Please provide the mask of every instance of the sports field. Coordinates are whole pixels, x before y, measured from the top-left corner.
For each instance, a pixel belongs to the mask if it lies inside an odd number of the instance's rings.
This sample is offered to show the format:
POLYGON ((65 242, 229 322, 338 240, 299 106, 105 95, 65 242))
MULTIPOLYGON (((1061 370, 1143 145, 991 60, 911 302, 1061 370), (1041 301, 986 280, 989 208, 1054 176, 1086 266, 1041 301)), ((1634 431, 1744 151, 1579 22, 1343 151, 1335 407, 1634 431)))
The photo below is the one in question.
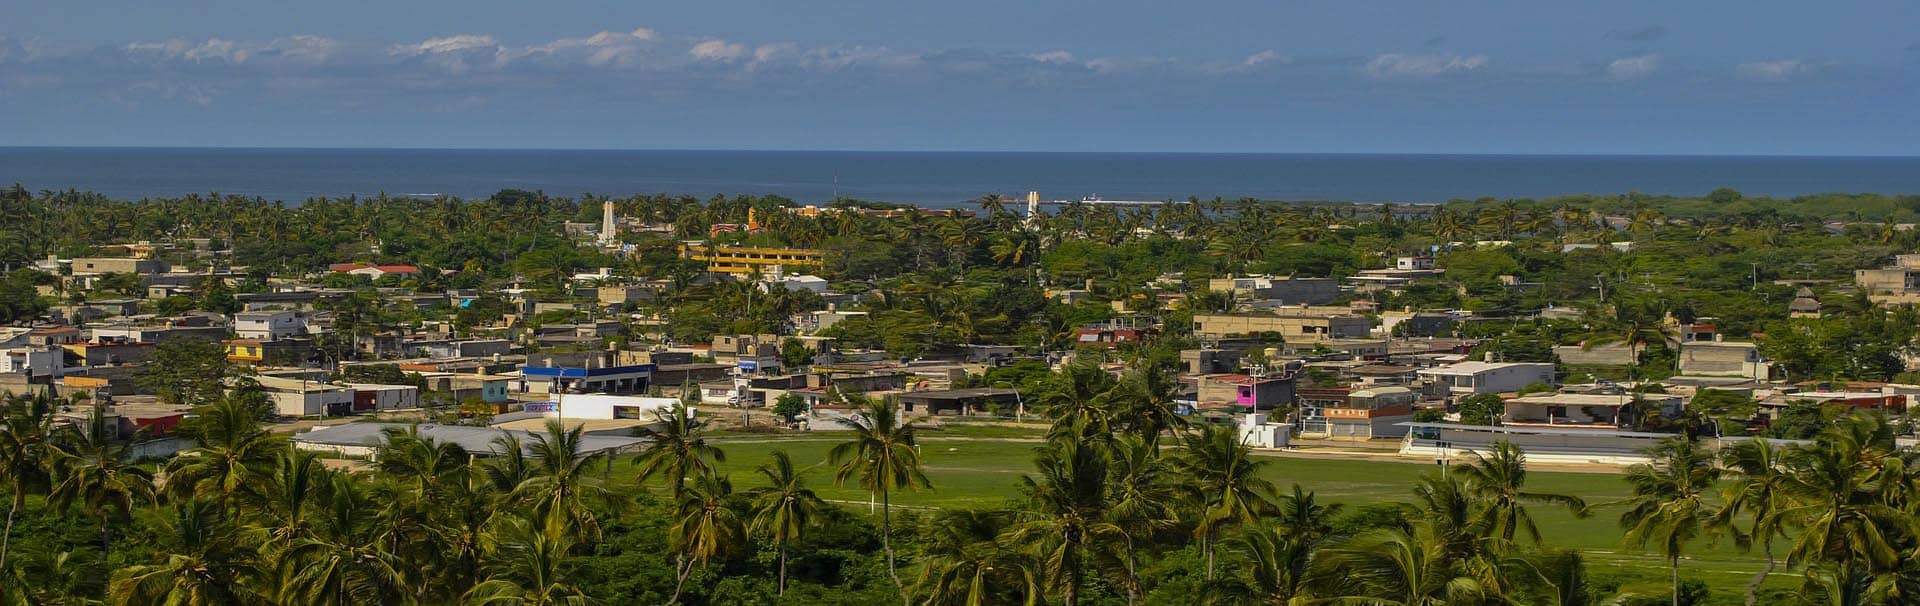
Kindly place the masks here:
MULTIPOLYGON (((983 427, 921 433, 922 452, 934 490, 894 495, 897 507, 993 507, 1017 495, 1018 477, 1031 471, 1031 450, 1038 445, 1038 433, 1015 429, 983 427)), ((1414 480, 1437 469, 1433 462, 1313 458, 1294 456, 1265 456, 1265 470, 1283 490, 1295 483, 1318 494, 1321 499, 1353 506, 1410 499, 1414 480)), ((1535 504, 1531 508, 1547 544, 1583 550, 1595 575, 1638 578, 1664 587, 1667 573, 1664 561, 1657 555, 1620 546, 1619 508, 1602 508, 1589 518, 1576 518, 1564 509, 1535 504)), ((716 439, 728 458, 722 468, 741 490, 760 484, 753 468, 767 461, 772 450, 785 450, 799 466, 816 465, 810 472, 811 484, 823 498, 857 509, 869 500, 857 486, 833 486, 832 468, 824 463, 829 449, 848 434, 821 432, 802 435, 731 435, 716 439)), ((1718 603, 1733 598, 1764 563, 1759 555, 1739 552, 1727 539, 1714 544, 1703 541, 1692 546, 1692 555, 1683 562, 1683 575, 1710 583, 1718 603)), ((1530 490, 1578 495, 1591 504, 1602 504, 1626 498, 1630 489, 1616 474, 1532 471, 1527 478, 1530 490)), ((1775 572, 1768 587, 1797 585, 1799 579, 1791 573, 1775 572)), ((623 460, 614 473, 631 477, 630 466, 623 460)))

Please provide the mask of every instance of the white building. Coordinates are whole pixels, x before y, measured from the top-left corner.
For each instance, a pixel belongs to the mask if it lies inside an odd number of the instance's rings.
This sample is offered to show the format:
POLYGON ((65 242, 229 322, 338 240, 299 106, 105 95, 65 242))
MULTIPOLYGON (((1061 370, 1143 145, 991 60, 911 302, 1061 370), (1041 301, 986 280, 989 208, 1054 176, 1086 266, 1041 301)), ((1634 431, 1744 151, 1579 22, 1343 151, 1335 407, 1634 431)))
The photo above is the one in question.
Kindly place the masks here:
POLYGON ((355 391, 350 388, 319 382, 264 376, 254 378, 264 388, 268 397, 274 404, 277 415, 288 417, 340 416, 351 414, 355 400, 355 391))
POLYGON ((243 312, 236 314, 233 326, 234 335, 241 339, 268 341, 278 340, 303 334, 307 328, 299 312, 284 311, 263 311, 243 312))
POLYGON ((610 395, 601 394, 556 394, 544 407, 536 403, 527 405, 528 412, 543 412, 547 417, 568 420, 597 420, 624 419, 649 421, 655 418, 655 412, 665 412, 681 402, 675 398, 610 395))
POLYGON ((19 347, 0 351, 0 372, 25 374, 31 384, 35 379, 59 377, 64 372, 64 351, 57 347, 19 347))
POLYGON ((1503 363, 1468 361, 1416 371, 1418 376, 1429 385, 1429 394, 1446 397, 1513 392, 1532 384, 1541 383, 1551 385, 1555 383, 1554 367, 1553 363, 1513 362, 1503 363))
POLYGON ((354 412, 362 412, 420 408, 419 387, 412 385, 394 385, 351 383, 346 385, 354 391, 354 412))

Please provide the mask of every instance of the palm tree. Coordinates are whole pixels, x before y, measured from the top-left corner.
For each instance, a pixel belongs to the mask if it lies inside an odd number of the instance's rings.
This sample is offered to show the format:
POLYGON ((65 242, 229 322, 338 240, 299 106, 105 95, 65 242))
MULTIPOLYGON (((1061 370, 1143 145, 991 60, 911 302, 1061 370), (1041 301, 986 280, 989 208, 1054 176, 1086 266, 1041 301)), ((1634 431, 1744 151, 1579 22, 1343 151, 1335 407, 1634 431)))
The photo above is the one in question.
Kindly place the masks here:
POLYGON ((1185 436, 1186 449, 1178 460, 1178 467, 1191 483, 1192 499, 1202 510, 1195 529, 1208 561, 1207 580, 1215 579, 1215 541, 1222 529, 1248 523, 1272 509, 1271 496, 1277 492, 1272 482, 1259 476, 1258 472, 1268 462, 1252 460, 1251 449, 1233 428, 1214 425, 1202 425, 1200 430, 1185 436))
POLYGON ((382 532, 374 522, 375 504, 351 476, 333 475, 324 505, 308 536, 297 540, 279 554, 280 601, 286 603, 321 605, 330 604, 340 605, 402 602, 408 596, 400 559, 384 548, 382 532))
POLYGON ((1647 452, 1652 462, 1630 466, 1626 478, 1634 494, 1623 502, 1629 508, 1619 519, 1626 531, 1624 542, 1639 548, 1654 544, 1670 564, 1673 606, 1681 606, 1679 564, 1687 544, 1702 533, 1714 516, 1707 498, 1722 473, 1704 449, 1690 437, 1680 436, 1663 440, 1647 452))
POLYGON ((1524 530, 1536 545, 1541 541, 1541 534, 1524 503, 1538 503, 1562 505, 1577 515, 1585 516, 1586 503, 1577 496, 1527 491, 1525 487, 1526 473, 1524 451, 1507 440, 1498 440, 1486 453, 1472 452, 1473 462, 1454 464, 1452 472, 1462 480, 1471 496, 1481 504, 1480 514, 1484 517, 1483 528, 1496 535, 1502 545, 1512 543, 1517 529, 1524 530))
POLYGON ((724 502, 732 495, 732 485, 726 477, 709 474, 701 474, 682 490, 677 506, 675 521, 668 530, 670 546, 678 558, 677 581, 670 604, 678 603, 686 580, 695 565, 706 565, 713 559, 731 554, 743 543, 746 535, 745 528, 739 515, 724 502))
POLYGON ((1011 539, 1025 547, 1037 561, 1041 578, 1066 606, 1078 606, 1087 570, 1094 553, 1124 538, 1124 530, 1108 518, 1108 473, 1106 454, 1092 442, 1064 436, 1049 442, 1034 460, 1039 477, 1023 476, 1020 482, 1024 507, 1020 513, 1021 521, 1011 529, 1011 539))
POLYGON ((420 434, 417 424, 404 428, 390 427, 383 430, 384 440, 374 458, 374 467, 378 472, 401 482, 408 489, 406 493, 423 500, 431 500, 448 485, 463 485, 470 470, 468 463, 471 457, 465 449, 454 443, 442 443, 420 434))
POLYGON ((115 521, 129 520, 136 505, 153 502, 155 493, 153 476, 149 471, 131 463, 132 443, 111 440, 104 417, 97 408, 89 417, 84 428, 70 427, 57 434, 53 450, 53 466, 56 478, 49 492, 50 501, 64 510, 79 501, 100 521, 100 542, 103 555, 110 550, 110 532, 115 521))
POLYGON ((714 472, 714 463, 725 462, 724 451, 706 441, 703 431, 694 419, 691 410, 682 403, 676 403, 672 408, 655 413, 656 423, 640 428, 638 436, 649 441, 643 451, 634 458, 634 462, 639 468, 639 481, 643 483, 657 476, 665 478, 670 499, 678 502, 689 478, 714 472))
POLYGON ((1779 489, 1789 503, 1778 515, 1800 530, 1788 553, 1788 565, 1821 562, 1831 565, 1840 578, 1894 571, 1905 560, 1899 536, 1913 536, 1913 520, 1894 504, 1909 485, 1903 478, 1908 466, 1898 452, 1891 427, 1882 416, 1858 413, 1841 418, 1820 433, 1813 445, 1791 450, 1783 458, 1788 473, 1779 489))
POLYGON ((1129 604, 1137 602, 1145 590, 1139 571, 1143 545, 1150 545, 1179 522, 1178 505, 1181 496, 1175 469, 1153 446, 1136 436, 1122 436, 1104 442, 1109 476, 1107 482, 1110 501, 1105 518, 1120 528, 1125 545, 1096 552, 1104 560, 1119 560, 1115 562, 1102 562, 1101 566, 1127 591, 1129 604))
POLYGON ((14 604, 40 606, 95 606, 104 602, 92 597, 103 593, 107 579, 100 574, 105 564, 98 556, 87 551, 62 551, 51 553, 24 554, 13 569, 0 570, 0 604, 14 604))
POLYGON ((1066 428, 1078 427, 1092 433, 1103 434, 1111 430, 1114 414, 1111 405, 1115 382, 1112 376, 1091 360, 1078 360, 1064 366, 1057 372, 1048 375, 1035 397, 1035 404, 1044 413, 1054 419, 1055 433, 1066 428))
POLYGON ((1749 439, 1721 449, 1721 464, 1731 473, 1737 475, 1738 481, 1727 486, 1722 493, 1722 508, 1715 514, 1713 526, 1730 531, 1739 547, 1750 549, 1757 539, 1767 560, 1767 566, 1754 576, 1746 588, 1746 605, 1757 604, 1757 591, 1776 566, 1773 539, 1786 536, 1787 521, 1782 514, 1789 504, 1783 490, 1789 478, 1782 458, 1783 450, 1764 439, 1749 439), (1748 516, 1748 525, 1742 529, 1735 518, 1743 514, 1748 516))
POLYGON ((891 541, 890 497, 896 491, 933 487, 924 472, 924 465, 917 446, 915 425, 901 420, 899 408, 892 402, 880 400, 870 402, 851 423, 854 435, 851 439, 835 446, 829 451, 829 460, 838 466, 835 477, 836 484, 843 484, 850 479, 856 479, 861 487, 880 499, 882 516, 882 540, 889 573, 905 601, 906 597, 904 585, 898 576, 891 541))
POLYGON ((289 449, 281 453, 261 488, 251 492, 251 501, 258 516, 256 526, 266 534, 268 547, 285 548, 295 541, 309 536, 319 508, 323 507, 325 494, 334 484, 332 473, 323 466, 318 454, 310 451, 289 449))
POLYGON ((769 484, 749 491, 754 498, 752 526, 754 530, 767 534, 779 551, 778 594, 784 595, 787 573, 787 554, 792 543, 798 540, 812 527, 818 524, 826 503, 804 484, 803 472, 796 470, 786 451, 773 451, 771 463, 758 467, 758 471, 769 484))
POLYGON ((560 564, 575 545, 569 537, 540 531, 536 521, 517 516, 505 516, 503 521, 487 534, 487 567, 490 571, 489 579, 470 588, 461 599, 463 603, 478 606, 589 606, 597 603, 577 587, 564 581, 560 564))
POLYGON ((1309 564, 1314 551, 1311 542, 1282 526, 1262 526, 1248 529, 1245 533, 1229 542, 1230 550, 1245 560, 1235 568, 1245 572, 1244 576, 1207 585, 1203 602, 1209 604, 1264 604, 1284 606, 1301 594, 1310 578, 1309 564))
POLYGON ((169 523, 160 530, 162 546, 156 550, 154 563, 129 567, 115 572, 110 594, 120 604, 164 604, 181 606, 268 605, 270 598, 254 588, 268 576, 257 550, 239 536, 233 522, 224 516, 222 505, 202 499, 194 499, 176 504, 169 523))
POLYGON ((1470 575, 1462 574, 1459 561, 1450 555, 1443 539, 1429 523, 1417 522, 1409 528, 1393 528, 1373 531, 1326 550, 1312 561, 1310 575, 1320 582, 1332 585, 1330 592, 1338 596, 1327 602, 1393 606, 1433 606, 1498 602, 1490 598, 1499 594, 1499 590, 1470 575))
POLYGON ((581 444, 582 425, 568 429, 557 419, 548 421, 545 434, 533 434, 530 448, 538 463, 535 475, 520 483, 510 494, 511 500, 532 505, 531 514, 545 525, 545 532, 557 535, 570 535, 590 540, 599 537, 600 529, 598 519, 590 506, 592 501, 605 501, 610 494, 599 477, 592 474, 593 468, 601 464, 606 453, 583 451, 581 444))
POLYGON ((4 529, 0 534, 0 570, 5 570, 12 531, 18 512, 25 507, 27 496, 47 491, 52 483, 47 463, 49 452, 48 437, 51 432, 53 399, 47 394, 17 396, 7 394, 0 406, 0 483, 9 495, 9 507, 4 529))
POLYGON ((1179 394, 1179 384, 1172 369, 1161 365, 1144 365, 1130 372, 1119 383, 1117 415, 1123 426, 1133 430, 1157 452, 1161 435, 1168 431, 1184 431, 1188 425, 1186 417, 1180 414, 1175 401, 1179 394))
POLYGON ((205 409, 197 429, 198 445, 173 459, 165 466, 164 491, 177 498, 187 498, 197 495, 213 495, 228 514, 234 513, 238 501, 260 485, 257 480, 267 475, 285 444, 282 438, 261 428, 250 406, 237 399, 224 399, 205 409))
POLYGON ((924 606, 979 606, 1020 603, 1030 606, 1040 603, 1042 593, 1032 559, 1011 545, 1007 537, 1014 518, 1007 513, 972 510, 941 510, 929 520, 923 533, 923 566, 917 593, 925 596, 924 606))
POLYGON ((491 441, 495 455, 479 465, 491 490, 504 493, 512 491, 522 483, 536 474, 536 465, 526 454, 524 443, 515 434, 507 433, 491 441))

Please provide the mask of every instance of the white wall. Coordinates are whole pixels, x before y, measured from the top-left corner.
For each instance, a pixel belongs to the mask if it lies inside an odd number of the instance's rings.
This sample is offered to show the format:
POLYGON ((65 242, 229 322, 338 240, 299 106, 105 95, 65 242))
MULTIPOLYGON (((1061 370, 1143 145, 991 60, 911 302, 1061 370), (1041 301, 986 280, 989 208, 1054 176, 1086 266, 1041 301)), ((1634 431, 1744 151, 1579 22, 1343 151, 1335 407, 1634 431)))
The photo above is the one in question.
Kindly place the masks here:
POLYGON ((546 416, 563 419, 600 419, 633 418, 644 420, 653 420, 655 411, 665 411, 681 401, 674 398, 606 395, 602 394, 557 394, 557 411, 546 416))

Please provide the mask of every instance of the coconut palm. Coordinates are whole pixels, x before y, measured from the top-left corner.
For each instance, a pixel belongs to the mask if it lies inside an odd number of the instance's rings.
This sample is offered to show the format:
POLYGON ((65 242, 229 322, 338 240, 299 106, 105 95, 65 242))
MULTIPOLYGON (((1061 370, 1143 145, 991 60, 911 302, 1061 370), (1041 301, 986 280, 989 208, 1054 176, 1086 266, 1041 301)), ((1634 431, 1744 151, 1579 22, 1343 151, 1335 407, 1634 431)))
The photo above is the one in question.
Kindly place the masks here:
POLYGON ((1207 585, 1202 599, 1205 604, 1264 604, 1284 606, 1302 594, 1310 577, 1309 565, 1314 552, 1311 542, 1281 526, 1261 526, 1247 529, 1245 533, 1227 542, 1231 553, 1242 560, 1234 568, 1243 572, 1245 576, 1238 576, 1207 585))
POLYGON ((1234 428, 1203 424, 1199 430, 1185 436, 1186 449, 1177 460, 1178 469, 1190 480, 1192 501, 1201 509, 1195 527, 1195 534, 1200 540, 1208 562, 1206 579, 1215 579, 1215 543, 1222 530, 1252 522, 1260 515, 1271 511, 1273 506, 1271 499, 1276 490, 1272 482, 1258 475, 1267 462, 1251 459, 1251 450, 1234 428))
POLYGON ((1327 549, 1312 561, 1309 574, 1331 587, 1323 593, 1329 596, 1328 602, 1388 606, 1437 606, 1459 604, 1498 603, 1499 590, 1464 572, 1462 562, 1448 553, 1445 539, 1429 524, 1417 521, 1409 528, 1392 528, 1373 531, 1327 549))
POLYGON ((107 585, 107 579, 100 573, 106 564, 98 555, 85 550, 24 554, 20 557, 15 568, 0 570, 0 604, 14 604, 38 606, 95 606, 104 602, 93 597, 101 594, 107 585))
POLYGON ((633 460, 639 468, 639 481, 645 482, 659 476, 666 482, 670 499, 677 503, 688 479, 714 472, 714 464, 724 462, 724 451, 706 441, 704 432, 696 422, 690 409, 681 402, 664 411, 655 411, 656 423, 640 428, 638 436, 649 441, 643 450, 633 460))
POLYGON ((1035 404, 1043 413, 1054 419, 1054 433, 1076 426, 1092 434, 1106 434, 1112 429, 1115 414, 1112 404, 1115 382, 1112 376, 1091 360, 1076 360, 1047 377, 1035 397, 1035 404))
POLYGON ((1715 514, 1713 526, 1731 533, 1737 545, 1749 550, 1757 541, 1767 561, 1766 565, 1748 584, 1746 590, 1746 605, 1751 606, 1757 603, 1757 591, 1777 565, 1773 547, 1773 539, 1785 537, 1788 522, 1782 514, 1789 504, 1783 488, 1789 479, 1783 458, 1786 450, 1764 439, 1749 439, 1722 449, 1720 453, 1722 466, 1739 479, 1722 490, 1722 508, 1715 514), (1737 518, 1743 514, 1748 518, 1744 528, 1739 525, 1737 518))
POLYGON ((539 522, 517 516, 508 516, 487 535, 486 566, 490 573, 487 580, 472 587, 461 599, 462 603, 478 606, 589 606, 597 603, 576 586, 565 582, 560 565, 575 544, 568 536, 541 532, 539 522))
POLYGON ((727 556, 739 549, 747 534, 740 516, 725 503, 732 494, 732 485, 726 477, 709 474, 702 474, 692 479, 680 494, 674 523, 668 529, 669 543, 678 560, 676 586, 669 604, 678 603, 688 576, 696 565, 707 565, 715 558, 727 556))
POLYGON ((1136 436, 1121 436, 1104 442, 1107 458, 1109 503, 1105 517, 1123 531, 1119 537, 1126 545, 1095 552, 1100 559, 1100 568, 1127 592, 1129 603, 1136 603, 1146 590, 1139 575, 1144 548, 1164 538, 1163 534, 1176 526, 1180 519, 1179 507, 1181 492, 1176 471, 1167 459, 1162 458, 1153 446, 1136 436))
POLYGON ((1184 431, 1188 425, 1186 417, 1180 414, 1175 401, 1179 394, 1179 384, 1172 369, 1159 365, 1146 365, 1130 371, 1118 384, 1119 388, 1115 395, 1116 416, 1120 425, 1135 432, 1152 448, 1157 451, 1163 433, 1170 431, 1184 431))
POLYGON ((1107 454, 1093 442, 1071 438, 1058 438, 1048 443, 1034 461, 1038 475, 1021 477, 1022 507, 1019 521, 1011 530, 1011 538, 1035 558, 1043 584, 1067 606, 1077 606, 1094 553, 1124 540, 1124 530, 1107 517, 1109 505, 1107 454))
POLYGON ((405 602, 410 597, 402 570, 405 564, 385 547, 381 530, 373 514, 377 505, 350 476, 332 475, 324 503, 308 536, 296 540, 279 554, 280 602, 290 604, 337 605, 405 602))
POLYGON ((1623 541, 1639 549, 1652 544, 1668 562, 1671 574, 1673 606, 1681 605, 1679 566, 1687 544, 1700 535, 1714 518, 1707 496, 1723 473, 1705 450, 1689 436, 1667 438, 1647 451, 1652 462, 1634 465, 1628 469, 1626 480, 1632 486, 1633 495, 1622 502, 1629 508, 1619 518, 1626 531, 1623 541))
POLYGON ((804 484, 804 472, 796 470, 786 451, 773 451, 771 462, 758 468, 757 472, 767 480, 767 486, 756 488, 749 492, 754 498, 752 529, 767 535, 779 552, 778 593, 784 595, 786 585, 788 552, 792 544, 801 538, 811 528, 817 525, 828 505, 804 484))
POLYGON ((602 464, 605 453, 584 451, 581 445, 582 426, 567 428, 556 419, 547 421, 545 434, 532 434, 531 451, 538 464, 535 474, 514 488, 510 495, 511 500, 531 505, 531 514, 545 525, 545 531, 555 535, 567 534, 584 539, 596 539, 600 534, 600 523, 590 504, 599 501, 606 501, 610 494, 601 478, 593 473, 594 468, 602 464))
POLYGON ((15 396, 8 393, 0 404, 0 487, 4 487, 10 499, 4 530, 0 530, 0 570, 5 570, 13 527, 18 513, 25 507, 27 496, 43 493, 51 487, 51 475, 47 464, 49 452, 47 437, 51 432, 53 398, 45 394, 15 396))
POLYGON ((262 484, 257 481, 269 473, 284 445, 284 439, 261 428, 250 406, 237 399, 224 399, 205 409, 197 429, 198 446, 182 453, 165 466, 164 491, 175 498, 189 498, 195 495, 213 495, 220 506, 232 516, 240 500, 262 484))
POLYGON ((1831 565, 1841 580, 1853 575, 1886 573, 1895 570, 1903 560, 1900 537, 1915 535, 1914 520, 1893 504, 1903 495, 1907 465, 1895 447, 1893 430, 1882 416, 1856 413, 1840 419, 1820 433, 1814 444, 1792 450, 1783 457, 1788 472, 1779 489, 1791 504, 1778 514, 1799 531, 1788 553, 1788 565, 1821 562, 1831 565))
POLYGON ((402 428, 389 427, 383 431, 383 441, 374 458, 374 467, 378 472, 399 482, 406 488, 406 493, 421 500, 432 500, 448 485, 463 485, 470 470, 468 463, 471 457, 465 449, 454 443, 443 443, 421 435, 417 424, 402 428))
POLYGON ((1033 559, 1012 545, 1007 535, 1015 520, 1010 513, 972 510, 943 510, 930 518, 923 532, 922 573, 916 584, 917 594, 925 596, 923 604, 927 606, 978 606, 1019 603, 1030 606, 1040 603, 1042 592, 1033 559))
POLYGON ((128 567, 114 574, 110 592, 117 604, 163 604, 183 606, 263 605, 271 602, 268 596, 255 588, 268 577, 268 570, 262 565, 259 552, 250 542, 241 539, 234 524, 225 516, 221 505, 204 499, 194 499, 175 504, 168 523, 159 530, 160 545, 155 551, 153 563, 128 567))
POLYGON ((1498 440, 1486 453, 1472 452, 1472 462, 1455 464, 1451 472, 1459 477, 1472 497, 1481 503, 1480 515, 1484 517, 1483 526, 1504 544, 1513 542, 1517 530, 1524 530, 1536 545, 1541 542, 1541 534, 1525 504, 1534 503, 1561 505, 1578 515, 1585 516, 1586 502, 1575 496, 1525 490, 1526 458, 1523 450, 1506 440, 1498 440))
POLYGON ((132 463, 131 442, 113 440, 104 416, 96 408, 82 427, 69 426, 56 434, 52 451, 55 479, 49 491, 49 501, 64 510, 79 502, 100 522, 100 546, 104 555, 110 548, 110 534, 115 522, 129 520, 135 507, 155 500, 154 479, 150 472, 132 463))
POLYGON ((265 533, 269 548, 285 548, 295 541, 308 536, 324 504, 326 493, 334 484, 333 473, 324 467, 318 454, 310 451, 288 449, 279 455, 273 468, 259 489, 251 492, 249 502, 256 513, 256 527, 265 533))
POLYGON ((891 495, 900 490, 914 490, 933 487, 924 472, 924 465, 918 449, 915 425, 901 419, 899 408, 892 401, 871 401, 852 422, 853 438, 833 447, 829 452, 829 460, 836 466, 835 484, 843 484, 852 478, 881 502, 882 524, 881 536, 889 573, 905 601, 905 588, 898 575, 891 540, 891 495))
POLYGON ((508 433, 494 439, 491 443, 496 456, 490 458, 480 465, 480 471, 484 475, 491 490, 503 493, 511 492, 526 480, 531 478, 537 473, 537 465, 527 456, 524 444, 515 434, 508 433))

